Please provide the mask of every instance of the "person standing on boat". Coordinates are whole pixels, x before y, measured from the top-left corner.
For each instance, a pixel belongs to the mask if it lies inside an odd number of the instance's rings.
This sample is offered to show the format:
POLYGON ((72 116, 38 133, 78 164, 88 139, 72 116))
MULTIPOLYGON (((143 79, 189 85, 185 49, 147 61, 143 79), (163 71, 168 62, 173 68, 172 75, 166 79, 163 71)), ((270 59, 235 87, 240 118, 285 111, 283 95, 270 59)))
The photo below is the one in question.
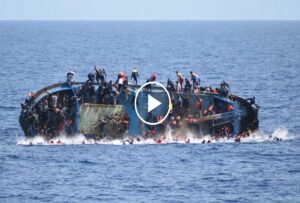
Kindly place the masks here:
POLYGON ((176 88, 172 81, 168 78, 167 83, 167 90, 170 91, 176 91, 176 88))
POLYGON ((156 81, 157 77, 155 73, 152 73, 151 76, 146 82, 152 82, 156 81))
POLYGON ((119 72, 118 74, 118 78, 115 83, 118 85, 118 91, 123 90, 121 89, 126 89, 126 76, 124 72, 119 72))
POLYGON ((192 71, 190 71, 191 79, 193 83, 193 89, 199 88, 200 86, 200 79, 199 75, 192 71))
POLYGON ((99 68, 96 67, 98 66, 94 66, 94 70, 96 71, 96 79, 99 84, 101 82, 102 84, 105 80, 106 74, 104 67, 103 69, 99 68))
POLYGON ((224 81, 220 84, 220 91, 219 91, 222 96, 227 97, 229 96, 230 91, 229 87, 229 83, 224 81))
POLYGON ((74 71, 70 71, 67 73, 67 77, 66 81, 67 85, 71 86, 75 81, 75 72, 74 71))
POLYGON ((183 86, 184 78, 183 74, 177 71, 176 70, 176 74, 178 83, 177 90, 178 92, 182 92, 183 86))
POLYGON ((82 91, 82 97, 84 104, 85 102, 90 103, 94 103, 94 102, 96 98, 96 90, 94 85, 93 85, 95 81, 95 74, 92 72, 88 74, 88 79, 84 85, 82 91))
POLYGON ((140 78, 139 75, 137 68, 134 68, 132 71, 131 77, 131 81, 133 78, 133 84, 136 85, 137 85, 138 81, 137 82, 137 78, 140 78))
POLYGON ((185 82, 184 92, 191 92, 191 83, 186 77, 185 82))
MULTIPOLYGON (((154 73, 152 73, 150 78, 146 81, 146 83, 151 82, 155 82, 157 78, 156 74, 154 73)), ((156 85, 154 84, 148 84, 150 85, 146 85, 145 88, 149 91, 153 88, 151 87, 156 85)))

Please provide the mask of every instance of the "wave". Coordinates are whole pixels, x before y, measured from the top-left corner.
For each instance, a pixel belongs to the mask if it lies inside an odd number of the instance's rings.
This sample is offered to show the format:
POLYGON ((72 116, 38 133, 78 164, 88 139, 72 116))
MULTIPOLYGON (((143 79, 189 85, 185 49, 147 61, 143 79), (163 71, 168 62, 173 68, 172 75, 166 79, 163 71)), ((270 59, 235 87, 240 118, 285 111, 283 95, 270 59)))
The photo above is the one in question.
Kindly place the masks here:
POLYGON ((64 135, 48 140, 41 136, 37 136, 33 138, 19 138, 17 141, 17 145, 77 145, 86 144, 117 145, 138 144, 142 145, 149 144, 202 144, 227 143, 231 143, 238 142, 244 143, 261 142, 268 142, 281 141, 292 140, 300 137, 290 133, 289 134, 289 130, 285 128, 276 128, 272 134, 266 134, 260 131, 255 132, 251 134, 247 137, 243 137, 238 140, 235 138, 223 138, 217 139, 209 135, 202 136, 201 138, 197 137, 191 133, 188 133, 184 136, 176 136, 171 134, 171 131, 168 132, 163 136, 159 138, 151 138, 133 137, 129 137, 124 139, 120 139, 110 140, 104 139, 100 140, 88 139, 83 135, 80 134, 72 137, 69 137, 64 135))
POLYGON ((1 106, 0 104, 0 109, 7 110, 7 111, 14 110, 21 109, 21 107, 11 106, 1 106))

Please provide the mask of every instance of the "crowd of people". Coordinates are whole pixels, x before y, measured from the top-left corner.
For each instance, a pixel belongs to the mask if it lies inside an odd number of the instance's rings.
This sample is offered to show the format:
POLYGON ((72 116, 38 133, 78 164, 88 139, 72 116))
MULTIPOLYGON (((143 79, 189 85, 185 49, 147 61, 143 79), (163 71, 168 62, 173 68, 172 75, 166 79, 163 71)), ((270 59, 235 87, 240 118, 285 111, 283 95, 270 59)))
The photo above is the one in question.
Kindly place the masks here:
POLYGON ((25 102, 21 104, 22 109, 19 121, 22 128, 24 132, 28 135, 34 136, 38 134, 45 135, 50 138, 57 136, 59 132, 63 131, 67 134, 72 135, 76 133, 78 129, 77 122, 76 124, 78 113, 77 97, 66 92, 61 93, 57 93, 51 94, 47 96, 42 99, 36 104, 31 108, 31 105, 36 96, 36 95, 30 92, 29 98, 25 100, 25 102))
MULTIPOLYGON (((113 105, 118 104, 118 96, 122 91, 126 92, 129 85, 129 79, 124 72, 119 72, 116 81, 107 80, 107 75, 105 69, 94 66, 94 70, 88 74, 88 78, 86 82, 76 90, 72 92, 62 92, 50 94, 41 100, 31 109, 32 103, 36 96, 34 93, 30 93, 28 98, 25 102, 21 104, 22 110, 20 121, 21 126, 26 133, 31 135, 42 134, 50 136, 57 136, 62 130, 68 134, 73 134, 77 132, 78 126, 76 119, 78 115, 80 103, 112 104, 113 105)), ((229 86, 228 82, 222 82, 219 88, 214 89, 210 87, 206 88, 200 86, 200 76, 195 72, 190 70, 190 78, 186 77, 178 71, 176 71, 176 76, 177 80, 175 85, 168 77, 167 84, 167 90, 174 92, 196 93, 203 92, 209 92, 226 96, 226 98, 229 94, 229 86)), ((177 100, 172 98, 173 111, 170 113, 169 125, 172 129, 176 128, 182 121, 181 117, 182 115, 180 111, 181 107, 186 106, 185 101, 180 95, 177 100)), ((203 99, 199 98, 196 103, 196 107, 199 111, 198 117, 206 116, 213 114, 216 108, 212 105, 207 109, 203 109, 202 105, 203 99)), ((71 71, 67 73, 65 86, 66 85, 71 87, 75 82, 75 72, 71 71)), ((137 68, 134 68, 131 73, 131 77, 132 85, 137 85, 139 81, 140 76, 137 68)), ((146 82, 152 82, 157 81, 157 75, 152 73, 146 82)), ((163 126, 158 126, 155 130, 163 131, 163 126)), ((147 88, 151 89, 153 85, 148 85, 147 88)), ((153 132, 151 128, 149 132, 153 132)))
MULTIPOLYGON (((167 80, 167 91, 173 91, 189 93, 190 92, 192 93, 209 92, 222 95, 228 97, 230 93, 230 89, 229 84, 226 80, 221 83, 219 88, 205 87, 201 87, 200 84, 201 81, 199 76, 200 75, 193 71, 190 71, 190 78, 186 77, 180 72, 176 70, 176 77, 177 79, 175 83, 169 78, 167 80)), ((94 68, 95 72, 89 73, 86 87, 92 96, 96 91, 91 87, 95 82, 99 83, 101 88, 99 92, 104 99, 101 98, 99 102, 102 103, 108 103, 108 97, 110 93, 116 94, 121 91, 126 89, 130 83, 128 76, 126 76, 125 72, 118 72, 117 79, 114 84, 111 79, 109 82, 106 77, 106 72, 104 68, 102 69, 95 66, 94 68)), ((131 73, 131 77, 130 77, 132 85, 137 85, 140 78, 140 76, 137 68, 134 68, 131 73)), ((157 75, 153 72, 145 82, 153 82, 157 81, 157 75)), ((153 86, 148 84, 147 88, 151 88, 153 86)))

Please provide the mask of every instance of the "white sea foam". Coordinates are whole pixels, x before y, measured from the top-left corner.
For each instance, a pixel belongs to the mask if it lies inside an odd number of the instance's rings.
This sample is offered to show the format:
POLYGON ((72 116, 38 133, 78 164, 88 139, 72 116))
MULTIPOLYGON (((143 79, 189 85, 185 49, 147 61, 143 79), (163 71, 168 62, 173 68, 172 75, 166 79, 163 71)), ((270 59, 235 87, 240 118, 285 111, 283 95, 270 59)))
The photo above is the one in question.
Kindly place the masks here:
MULTIPOLYGON (((33 138, 21 138, 17 139, 17 145, 68 145, 91 144, 116 145, 137 144, 160 144, 189 143, 193 144, 216 143, 232 143, 236 142, 234 138, 225 138, 215 139, 214 137, 207 135, 201 136, 201 138, 196 136, 191 133, 188 133, 184 136, 180 136, 172 135, 171 131, 168 131, 162 138, 158 139, 146 138, 148 139, 140 138, 139 142, 136 137, 133 138, 133 143, 131 137, 124 139, 108 140, 104 139, 100 140, 88 139, 83 135, 77 135, 73 137, 69 137, 64 135, 59 136, 59 137, 47 140, 41 136, 37 136, 33 138)), ((272 134, 266 134, 260 131, 255 132, 251 134, 247 137, 240 139, 240 142, 263 142, 282 141, 295 139, 300 137, 289 133, 288 129, 282 128, 276 128, 272 134)))

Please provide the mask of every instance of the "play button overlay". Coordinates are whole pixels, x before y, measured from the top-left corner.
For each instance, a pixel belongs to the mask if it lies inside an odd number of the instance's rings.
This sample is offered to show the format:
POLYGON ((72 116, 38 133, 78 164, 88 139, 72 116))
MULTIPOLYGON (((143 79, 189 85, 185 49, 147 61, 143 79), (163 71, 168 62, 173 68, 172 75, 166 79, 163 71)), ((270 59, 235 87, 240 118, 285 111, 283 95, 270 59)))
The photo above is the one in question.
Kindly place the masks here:
POLYGON ((148 112, 150 112, 155 109, 162 104, 162 103, 150 95, 148 95, 148 112))
POLYGON ((169 93, 165 87, 160 83, 156 82, 148 82, 144 84, 136 91, 136 93, 134 103, 136 113, 138 117, 144 124, 151 125, 157 125, 162 123, 168 116, 171 109, 171 98, 169 93))

